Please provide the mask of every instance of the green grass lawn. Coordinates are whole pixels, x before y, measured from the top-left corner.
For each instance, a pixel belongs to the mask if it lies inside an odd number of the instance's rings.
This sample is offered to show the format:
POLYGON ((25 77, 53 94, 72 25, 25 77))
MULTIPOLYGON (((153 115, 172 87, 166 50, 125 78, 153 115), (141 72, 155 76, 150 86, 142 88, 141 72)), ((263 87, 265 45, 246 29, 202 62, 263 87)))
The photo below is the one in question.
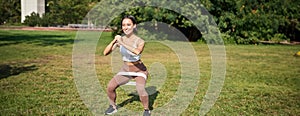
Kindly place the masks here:
MULTIPOLYGON (((0 30, 0 115, 92 115, 81 99, 74 82, 72 67, 72 50, 76 31, 29 31, 7 30, 0 30)), ((292 56, 300 50, 300 46, 272 45, 226 45, 226 79, 223 88, 217 101, 208 113, 208 115, 300 115, 300 58, 292 56)), ((162 63, 167 72, 166 80, 161 87, 157 88, 157 93, 150 96, 150 106, 154 111, 168 103, 175 94, 177 87, 180 82, 180 64, 176 55, 170 48, 162 44, 149 41, 146 45, 143 55, 143 60, 147 67, 156 62, 162 63)), ((206 44, 196 43, 192 43, 198 58, 201 76, 200 81, 193 100, 181 115, 197 115, 206 92, 211 75, 211 58, 209 50, 206 44)), ((101 85, 106 85, 113 75, 111 68, 111 56, 104 56, 101 54, 105 46, 111 41, 110 33, 104 32, 99 40, 95 57, 95 64, 98 78, 101 85)), ((142 106, 137 97, 129 96, 127 92, 120 88, 117 90, 118 96, 117 102, 124 108, 135 111, 142 111, 142 106)))

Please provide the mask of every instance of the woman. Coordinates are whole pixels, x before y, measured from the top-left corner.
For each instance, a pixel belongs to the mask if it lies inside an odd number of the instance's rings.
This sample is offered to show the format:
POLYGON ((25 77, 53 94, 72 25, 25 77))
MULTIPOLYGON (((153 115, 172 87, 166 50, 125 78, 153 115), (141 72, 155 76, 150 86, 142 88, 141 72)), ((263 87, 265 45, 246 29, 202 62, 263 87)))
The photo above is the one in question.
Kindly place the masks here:
POLYGON ((105 55, 107 55, 111 53, 116 47, 119 47, 121 52, 124 63, 119 73, 118 73, 112 78, 108 84, 107 88, 107 92, 110 104, 109 108, 106 110, 105 114, 109 115, 117 112, 116 99, 116 91, 115 91, 119 86, 127 83, 131 79, 135 79, 136 83, 136 89, 139 95, 139 96, 144 108, 144 115, 150 115, 150 112, 148 106, 148 95, 145 89, 146 80, 148 74, 147 69, 143 63, 142 62, 140 58, 144 48, 145 43, 143 39, 142 39, 133 33, 136 27, 137 23, 136 19, 132 16, 125 16, 122 20, 122 30, 125 35, 125 36, 116 35, 114 39, 111 42, 105 49, 103 53, 105 55))

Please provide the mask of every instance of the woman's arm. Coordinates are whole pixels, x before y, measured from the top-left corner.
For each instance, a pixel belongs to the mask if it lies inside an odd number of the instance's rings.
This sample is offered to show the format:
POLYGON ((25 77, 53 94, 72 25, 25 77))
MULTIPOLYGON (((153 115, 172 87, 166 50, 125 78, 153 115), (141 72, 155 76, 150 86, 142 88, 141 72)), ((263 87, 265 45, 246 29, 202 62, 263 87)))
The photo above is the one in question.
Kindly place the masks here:
POLYGON ((121 38, 117 38, 117 42, 121 45, 125 47, 127 49, 133 53, 137 55, 141 54, 144 48, 145 43, 144 42, 144 41, 140 43, 137 47, 138 48, 135 48, 123 42, 121 38))
POLYGON ((103 52, 103 56, 104 54, 105 56, 109 54, 116 48, 118 44, 117 43, 117 36, 115 36, 114 40, 111 41, 109 45, 107 45, 107 46, 103 52))

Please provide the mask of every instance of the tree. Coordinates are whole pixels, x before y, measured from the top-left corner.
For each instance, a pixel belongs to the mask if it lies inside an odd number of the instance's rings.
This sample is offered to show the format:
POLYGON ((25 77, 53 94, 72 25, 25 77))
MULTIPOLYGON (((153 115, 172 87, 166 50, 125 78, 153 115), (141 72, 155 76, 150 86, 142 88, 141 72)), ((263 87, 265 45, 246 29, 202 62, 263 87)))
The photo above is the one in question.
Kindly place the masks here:
POLYGON ((299 10, 299 5, 299 1, 293 0, 285 0, 287 1, 277 0, 270 1, 264 0, 241 0, 237 1, 229 0, 211 0, 212 5, 209 10, 216 18, 220 29, 224 35, 224 39, 227 41, 234 41, 234 43, 245 44, 253 43, 257 43, 262 40, 271 41, 279 41, 288 39, 295 40, 297 35, 299 39, 299 27, 299 10))
MULTIPOLYGON (((111 1, 108 1, 107 4, 112 4, 110 9, 102 9, 102 7, 99 7, 98 11, 100 16, 98 17, 103 17, 103 20, 108 19, 110 20, 104 21, 105 22, 112 20, 109 26, 116 27, 115 33, 113 34, 120 33, 121 18, 125 15, 133 15, 137 18, 138 22, 153 22, 153 23, 143 26, 148 26, 148 29, 155 32, 161 32, 163 31, 159 27, 161 26, 156 22, 161 22, 166 23, 170 26, 174 27, 181 31, 190 41, 196 41, 202 37, 201 33, 193 23, 186 17, 180 14, 180 10, 185 11, 191 10, 188 7, 192 6, 192 3, 186 4, 186 7, 179 7, 176 1, 166 1, 162 2, 158 1, 151 1, 147 0, 139 1, 141 0, 137 0, 135 1, 119 1, 115 2, 111 1), (182 8, 177 11, 175 11, 158 7, 151 6, 151 4, 157 4, 154 2, 158 2, 161 5, 170 6, 176 8, 182 8), (127 8, 129 7, 125 4, 130 4, 130 5, 135 6, 135 5, 140 6, 122 10, 122 8, 127 8), (108 16, 113 17, 113 19, 107 18, 105 17, 110 17, 108 16), (117 12, 117 13, 114 11, 126 11, 124 12, 117 12)), ((199 3, 197 4, 199 5, 194 7, 196 14, 202 15, 201 14, 201 10, 196 9, 201 7, 199 3)), ((195 15, 192 13, 189 14, 189 16, 195 18, 195 15)), ((180 2, 185 2, 185 0, 181 0, 180 2)), ((168 30, 169 29, 164 29, 164 31, 168 30)), ((201 20, 198 22, 202 22, 201 20)))
POLYGON ((21 20, 21 1, 19 0, 0 0, 0 24, 9 23, 13 23, 20 22, 21 20))
POLYGON ((52 21, 54 21, 52 25, 66 25, 72 23, 80 23, 80 22, 84 17, 88 11, 90 9, 87 7, 87 0, 83 1, 65 0, 48 0, 47 7, 48 12, 50 17, 54 17, 57 19, 52 21), (75 11, 77 12, 74 12, 75 11))
POLYGON ((75 23, 75 24, 79 24, 87 14, 90 9, 97 3, 95 2, 101 1, 99 0, 47 0, 46 5, 46 13, 43 15, 39 25, 44 26, 52 26, 65 25, 75 23))

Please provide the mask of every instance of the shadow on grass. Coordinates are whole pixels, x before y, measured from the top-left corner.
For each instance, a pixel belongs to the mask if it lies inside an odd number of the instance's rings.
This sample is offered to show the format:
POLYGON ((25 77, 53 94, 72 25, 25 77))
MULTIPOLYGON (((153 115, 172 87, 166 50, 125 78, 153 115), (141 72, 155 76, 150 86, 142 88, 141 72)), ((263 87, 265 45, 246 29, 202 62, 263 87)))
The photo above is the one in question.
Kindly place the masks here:
POLYGON ((37 70, 37 67, 35 65, 23 66, 16 66, 5 64, 0 64, 0 79, 7 78, 14 75, 18 75, 18 74, 26 72, 31 71, 37 70))
POLYGON ((53 45, 60 46, 69 44, 73 44, 74 40, 70 35, 58 35, 52 34, 34 33, 34 31, 31 35, 29 30, 28 33, 23 33, 5 32, 0 32, 1 36, 0 37, 0 47, 2 46, 11 45, 15 45, 21 43, 26 43, 39 45, 44 46, 49 46, 53 45))
MULTIPOLYGON (((149 95, 149 109, 152 110, 153 110, 153 106, 154 102, 155 101, 157 96, 158 96, 159 92, 160 91, 157 91, 155 86, 150 86, 146 88, 146 90, 149 95)), ((120 107, 122 107, 126 105, 135 101, 140 101, 139 97, 137 92, 132 92, 134 93, 131 93, 127 96, 132 96, 132 97, 126 100, 119 104, 117 105, 120 107)))

